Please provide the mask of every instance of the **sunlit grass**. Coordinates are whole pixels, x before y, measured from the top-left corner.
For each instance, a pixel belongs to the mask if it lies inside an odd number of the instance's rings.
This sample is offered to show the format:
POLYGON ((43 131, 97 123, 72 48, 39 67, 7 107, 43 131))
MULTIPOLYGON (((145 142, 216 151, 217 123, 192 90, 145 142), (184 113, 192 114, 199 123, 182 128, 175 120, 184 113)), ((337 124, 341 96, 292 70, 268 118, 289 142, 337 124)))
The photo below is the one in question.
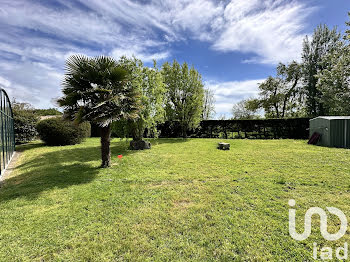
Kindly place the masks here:
MULTIPOLYGON (((0 261, 46 261, 50 260, 67 261, 224 261, 241 260, 260 261, 265 260, 295 261, 312 260, 312 242, 333 247, 350 240, 349 234, 334 243, 325 241, 319 233, 318 225, 314 222, 314 231, 308 240, 297 242, 290 237, 288 231, 288 200, 292 198, 296 200, 298 231, 302 231, 304 213, 310 206, 334 206, 340 208, 350 219, 350 150, 324 148, 307 145, 305 141, 283 140, 228 140, 231 145, 231 151, 216 150, 216 143, 223 140, 207 139, 162 139, 152 141, 152 149, 145 151, 129 151, 125 142, 115 139, 112 143, 112 169, 99 169, 100 161, 99 140, 92 138, 80 145, 61 147, 48 147, 35 143, 17 148, 23 152, 18 163, 18 167, 0 190, 0 261), (124 155, 121 160, 116 157, 120 154, 124 155)), ((330 230, 336 231, 339 222, 335 217, 329 217, 330 230)))

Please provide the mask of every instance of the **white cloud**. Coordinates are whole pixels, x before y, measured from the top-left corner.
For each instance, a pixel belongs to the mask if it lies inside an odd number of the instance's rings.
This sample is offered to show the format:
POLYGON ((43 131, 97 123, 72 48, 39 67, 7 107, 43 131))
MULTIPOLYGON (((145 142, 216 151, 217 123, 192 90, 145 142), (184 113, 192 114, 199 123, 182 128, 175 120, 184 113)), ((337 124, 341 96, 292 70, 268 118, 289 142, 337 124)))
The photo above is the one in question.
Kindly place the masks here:
MULTIPOLYGON (((61 5, 51 6, 47 1, 2 0, 0 8, 0 74, 7 82, 0 78, 0 82, 6 83, 12 95, 41 107, 50 105, 51 98, 60 95, 60 83, 65 60, 70 54, 79 53, 91 56, 102 54, 112 55, 117 58, 123 55, 134 55, 145 62, 150 62, 154 59, 161 60, 170 58, 174 52, 171 48, 174 43, 194 39, 207 42, 215 52, 241 52, 249 54, 250 58, 241 62, 274 64, 278 62, 286 62, 298 58, 305 29, 305 19, 314 9, 307 7, 304 2, 296 0, 233 0, 229 1, 203 0, 151 0, 147 2, 126 0, 79 0, 73 1, 57 0, 61 5)), ((219 112, 224 112, 233 103, 235 98, 249 96, 254 93, 253 86, 255 80, 238 82, 212 83, 216 87, 219 112)))
POLYGON ((154 59, 158 61, 159 60, 163 60, 169 57, 170 56, 170 52, 168 51, 151 53, 147 53, 149 52, 143 48, 136 46, 131 47, 133 48, 116 48, 112 50, 111 55, 117 59, 121 57, 122 56, 130 57, 134 56, 139 59, 140 59, 144 62, 152 62, 154 59))
POLYGON ((292 59, 299 61, 304 34, 302 33, 305 26, 304 19, 312 12, 313 8, 307 8, 304 4, 294 1, 287 2, 283 1, 277 1, 272 4, 268 1, 247 0, 245 1, 239 1, 241 4, 236 5, 238 1, 233 1, 225 7, 223 29, 218 38, 213 45, 213 49, 226 52, 231 51, 236 51, 256 54, 256 56, 244 62, 249 62, 273 64, 280 62, 290 62, 292 59))
POLYGON ((205 87, 210 89, 214 91, 215 101, 216 99, 215 108, 217 116, 223 116, 223 114, 227 118, 231 117, 231 111, 233 104, 234 104, 242 100, 257 96, 259 92, 258 88, 258 84, 263 82, 266 79, 258 79, 254 80, 234 81, 222 82, 209 81, 205 83, 205 87))
MULTIPOLYGON (((9 42, 11 38, 4 36, 0 50, 17 54, 27 58, 58 59, 64 59, 64 53, 84 53, 92 56, 98 50, 103 53, 109 53, 112 48, 118 49, 133 50, 134 46, 142 46, 145 48, 157 45, 159 48, 165 44, 158 40, 156 35, 153 32, 154 19, 149 15, 145 15, 142 6, 134 4, 128 1, 84 1, 81 2, 95 11, 87 11, 72 7, 60 9, 47 7, 38 3, 35 4, 27 1, 5 1, 4 6, 0 11, 0 24, 5 24, 8 28, 25 29, 31 30, 47 35, 38 37, 35 33, 28 35, 13 35, 12 38, 16 39, 17 43, 9 42), (129 24, 127 27, 125 23, 129 24)), ((164 51, 155 53, 154 57, 163 57, 168 53, 164 51)), ((145 55, 146 57, 153 54, 148 51, 145 55)), ((159 25, 159 28, 166 30, 166 27, 159 25)), ((143 55, 139 48, 136 53, 143 55)), ((69 5, 66 1, 61 3, 69 5)))
POLYGON ((0 86, 3 87, 7 88, 8 87, 11 85, 11 82, 7 79, 1 76, 0 77, 0 86))
POLYGON ((259 6, 259 0, 247 0, 243 1, 239 0, 231 0, 231 1, 226 7, 224 11, 224 16, 226 20, 231 21, 236 21, 239 19, 243 18, 248 15, 259 6))
MULTIPOLYGON (((61 96, 61 84, 65 60, 68 56, 78 53, 93 56, 101 54, 126 55, 134 54, 141 59, 146 62, 156 59, 160 60, 168 57, 170 52, 163 49, 164 43, 158 40, 152 33, 153 29, 146 20, 139 21, 141 28, 134 25, 128 28, 134 28, 129 32, 122 27, 128 16, 122 21, 118 18, 117 13, 107 15, 104 9, 93 11, 88 11, 74 7, 71 2, 64 1, 65 8, 51 8, 47 5, 25 1, 9 1, 3 0, 0 9, 0 23, 1 27, 0 42, 0 70, 2 77, 0 83, 5 86, 11 98, 29 102, 35 106, 42 108, 52 106, 52 99, 61 96), (152 53, 150 49, 156 50, 152 53)), ((135 12, 134 16, 136 20, 140 16, 135 12)), ((133 8, 129 8, 128 12, 132 12, 133 8)), ((118 12, 123 12, 121 8, 118 12)), ((139 12, 143 11, 139 7, 139 12)))
POLYGON ((154 1, 145 7, 145 12, 156 14, 155 19, 161 24, 166 25, 167 30, 172 36, 165 35, 165 39, 171 41, 182 40, 184 31, 190 33, 188 37, 211 43, 213 49, 222 52, 233 52, 231 51, 253 54, 252 57, 242 62, 276 64, 279 62, 289 62, 292 60, 299 60, 302 44, 302 40, 305 35, 306 19, 315 9, 307 6, 303 2, 294 0, 289 1, 285 0, 232 0, 227 2, 206 0, 154 1))
POLYGON ((20 101, 28 102, 39 108, 45 108, 52 107, 52 99, 61 96, 60 85, 63 75, 58 73, 54 70, 52 70, 46 65, 30 62, 24 62, 22 63, 13 63, 11 67, 15 69, 8 70, 0 67, 1 71, 7 78, 0 76, 0 84, 5 86, 11 100, 15 98, 20 101))
POLYGON ((168 1, 169 9, 173 11, 171 11, 168 16, 163 17, 163 21, 169 23, 174 26, 176 30, 186 30, 190 32, 194 38, 201 40, 207 41, 211 41, 213 37, 211 33, 211 23, 221 16, 224 10, 222 2, 215 2, 208 0, 194 0, 192 1, 168 1))
POLYGON ((103 44, 117 41, 120 37, 120 26, 108 18, 99 16, 97 14, 90 12, 84 12, 78 9, 59 10, 46 7, 42 5, 27 1, 9 1, 5 4, 7 9, 3 8, 0 16, 0 22, 12 26, 19 27, 42 32, 56 37, 69 39, 71 41, 79 41, 82 39, 95 43, 103 44))

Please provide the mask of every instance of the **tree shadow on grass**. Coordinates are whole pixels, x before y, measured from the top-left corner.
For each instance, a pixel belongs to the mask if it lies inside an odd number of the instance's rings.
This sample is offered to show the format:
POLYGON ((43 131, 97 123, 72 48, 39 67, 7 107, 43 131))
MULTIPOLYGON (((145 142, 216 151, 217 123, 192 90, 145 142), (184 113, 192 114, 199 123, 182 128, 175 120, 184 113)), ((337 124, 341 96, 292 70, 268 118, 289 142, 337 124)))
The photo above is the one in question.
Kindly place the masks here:
POLYGON ((23 152, 28 150, 37 148, 42 147, 46 146, 45 145, 43 142, 38 141, 34 141, 29 143, 16 145, 15 151, 19 152, 23 152))
MULTIPOLYGON (((99 146, 92 147, 88 147, 80 145, 75 146, 61 147, 57 150, 41 154, 31 160, 25 161, 16 167, 16 175, 6 179, 0 189, 0 201, 5 201, 13 199, 25 197, 27 199, 36 199, 41 192, 47 191, 53 189, 63 189, 74 185, 87 184, 94 180, 103 169, 99 168, 101 156, 99 146)), ((121 143, 116 144, 112 142, 111 147, 112 157, 118 154, 128 155, 134 152, 127 149, 126 145, 121 143)), ((23 151, 40 147, 45 148, 51 148, 39 143, 35 143, 19 147, 19 151, 23 151)))

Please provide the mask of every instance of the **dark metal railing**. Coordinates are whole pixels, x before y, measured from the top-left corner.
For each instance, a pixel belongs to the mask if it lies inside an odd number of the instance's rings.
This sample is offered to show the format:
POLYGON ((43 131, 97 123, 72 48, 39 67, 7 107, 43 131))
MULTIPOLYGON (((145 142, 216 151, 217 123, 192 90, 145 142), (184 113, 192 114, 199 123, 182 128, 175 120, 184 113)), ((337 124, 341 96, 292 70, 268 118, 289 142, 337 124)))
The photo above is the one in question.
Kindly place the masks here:
POLYGON ((8 96, 5 90, 0 87, 0 151, 1 149, 0 156, 0 167, 1 175, 6 168, 9 163, 10 162, 15 150, 14 120, 13 115, 11 104, 8 96))

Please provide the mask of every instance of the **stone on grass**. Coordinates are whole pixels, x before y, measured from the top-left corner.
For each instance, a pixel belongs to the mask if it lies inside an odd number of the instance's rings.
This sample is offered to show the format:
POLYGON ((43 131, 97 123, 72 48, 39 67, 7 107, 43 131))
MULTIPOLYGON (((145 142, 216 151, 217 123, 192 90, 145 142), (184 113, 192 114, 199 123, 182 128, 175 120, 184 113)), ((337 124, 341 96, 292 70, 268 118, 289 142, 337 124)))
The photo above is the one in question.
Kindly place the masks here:
POLYGON ((132 140, 130 143, 130 149, 133 150, 138 150, 151 149, 151 143, 147 141, 142 140, 138 141, 136 141, 132 140))
POLYGON ((230 150, 230 144, 228 143, 220 142, 222 143, 218 143, 218 149, 223 150, 230 150))

